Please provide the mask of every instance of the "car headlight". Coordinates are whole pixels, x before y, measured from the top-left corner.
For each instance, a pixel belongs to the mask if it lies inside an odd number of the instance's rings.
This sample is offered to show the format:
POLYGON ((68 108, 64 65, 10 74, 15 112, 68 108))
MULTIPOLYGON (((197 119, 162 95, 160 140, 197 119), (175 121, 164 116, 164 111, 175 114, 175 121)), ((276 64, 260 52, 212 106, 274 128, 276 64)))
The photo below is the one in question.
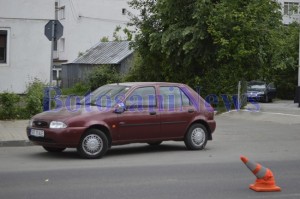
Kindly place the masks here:
POLYGON ((65 128, 68 126, 64 123, 59 121, 52 121, 50 124, 50 128, 58 129, 61 128, 65 128))

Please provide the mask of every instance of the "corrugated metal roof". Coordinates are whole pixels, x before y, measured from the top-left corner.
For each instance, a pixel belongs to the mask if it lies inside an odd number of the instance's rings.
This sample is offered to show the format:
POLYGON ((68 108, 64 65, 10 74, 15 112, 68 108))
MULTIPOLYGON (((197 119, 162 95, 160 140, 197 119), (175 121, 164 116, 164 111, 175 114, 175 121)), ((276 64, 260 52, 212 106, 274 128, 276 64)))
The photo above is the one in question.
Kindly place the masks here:
POLYGON ((73 63, 84 64, 117 64, 119 63, 128 56, 133 53, 133 49, 130 49, 129 45, 130 41, 121 41, 117 42, 101 42, 97 44, 91 48, 85 53, 74 61, 73 63))

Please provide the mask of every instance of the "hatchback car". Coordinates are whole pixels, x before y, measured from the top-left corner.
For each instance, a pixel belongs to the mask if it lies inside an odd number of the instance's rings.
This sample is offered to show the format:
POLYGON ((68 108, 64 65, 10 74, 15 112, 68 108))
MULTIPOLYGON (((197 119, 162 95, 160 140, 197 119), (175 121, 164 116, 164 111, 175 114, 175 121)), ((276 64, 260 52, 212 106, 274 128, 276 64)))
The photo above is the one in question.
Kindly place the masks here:
POLYGON ((271 102, 276 96, 276 88, 273 82, 268 84, 266 82, 262 81, 249 81, 247 87, 247 97, 248 101, 256 101, 271 102))
POLYGON ((173 140, 176 141, 183 141, 188 149, 193 150, 199 150, 204 148, 208 140, 212 140, 212 134, 216 127, 213 108, 208 104, 192 89, 186 85, 177 83, 137 82, 133 83, 120 83, 105 85, 97 89, 89 95, 84 97, 80 102, 75 105, 68 105, 35 115, 31 120, 27 128, 27 133, 29 140, 38 145, 42 146, 49 152, 60 152, 67 148, 77 148, 78 153, 85 158, 99 158, 103 156, 111 146, 132 143, 147 143, 150 145, 158 145, 165 141, 173 140))

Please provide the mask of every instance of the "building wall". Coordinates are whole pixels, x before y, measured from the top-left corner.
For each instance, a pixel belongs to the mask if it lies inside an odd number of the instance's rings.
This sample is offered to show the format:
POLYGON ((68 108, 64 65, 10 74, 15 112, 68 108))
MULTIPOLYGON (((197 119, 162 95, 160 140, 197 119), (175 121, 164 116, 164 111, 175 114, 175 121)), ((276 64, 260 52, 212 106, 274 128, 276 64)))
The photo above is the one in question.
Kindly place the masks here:
POLYGON ((127 3, 129 0, 57 0, 59 9, 57 15, 58 18, 64 27, 64 35, 58 42, 58 48, 54 55, 60 60, 65 60, 69 63, 75 60, 80 52, 84 52, 100 41, 100 39, 108 36, 110 40, 117 25, 124 27, 129 20, 127 15, 123 15, 122 9, 132 12, 127 3))
POLYGON ((300 11, 299 7, 300 3, 300 0, 277 0, 281 5, 281 10, 283 17, 282 21, 283 21, 284 24, 288 24, 294 22, 294 21, 299 22, 300 22, 300 11), (294 8, 292 10, 291 12, 290 8, 294 8))
POLYGON ((77 64, 71 63, 73 64, 63 64, 62 67, 62 88, 68 88, 73 87, 76 83, 85 82, 87 79, 89 73, 92 72, 93 69, 100 66, 100 65, 81 64, 77 64))
POLYGON ((0 29, 8 29, 8 58, 7 63, 0 63, 0 92, 7 91, 18 93, 23 93, 26 89, 26 85, 35 78, 39 79, 46 82, 49 81, 50 73, 50 66, 51 44, 49 40, 44 35, 44 27, 49 19, 54 19, 54 0, 0 0, 0 29))
POLYGON ((120 63, 119 73, 122 74, 127 74, 132 66, 133 64, 134 53, 131 54, 123 60, 120 63))

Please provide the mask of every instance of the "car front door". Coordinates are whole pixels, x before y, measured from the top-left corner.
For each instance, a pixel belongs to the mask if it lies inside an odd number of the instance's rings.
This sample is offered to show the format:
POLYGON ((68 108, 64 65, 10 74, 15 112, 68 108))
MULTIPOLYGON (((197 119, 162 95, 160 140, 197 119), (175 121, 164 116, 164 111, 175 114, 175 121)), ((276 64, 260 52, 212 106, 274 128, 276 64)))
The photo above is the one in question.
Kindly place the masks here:
POLYGON ((118 132, 120 141, 124 141, 128 140, 132 141, 137 140, 149 140, 161 137, 160 136, 160 125, 159 114, 157 110, 157 103, 155 87, 151 86, 146 86, 148 87, 144 87, 136 88, 129 96, 125 102, 126 110, 122 113, 118 115, 118 123, 119 128, 118 132))
POLYGON ((276 97, 276 88, 274 84, 275 83, 270 83, 269 85, 268 83, 267 90, 268 88, 269 98, 271 98, 272 99, 276 97))

